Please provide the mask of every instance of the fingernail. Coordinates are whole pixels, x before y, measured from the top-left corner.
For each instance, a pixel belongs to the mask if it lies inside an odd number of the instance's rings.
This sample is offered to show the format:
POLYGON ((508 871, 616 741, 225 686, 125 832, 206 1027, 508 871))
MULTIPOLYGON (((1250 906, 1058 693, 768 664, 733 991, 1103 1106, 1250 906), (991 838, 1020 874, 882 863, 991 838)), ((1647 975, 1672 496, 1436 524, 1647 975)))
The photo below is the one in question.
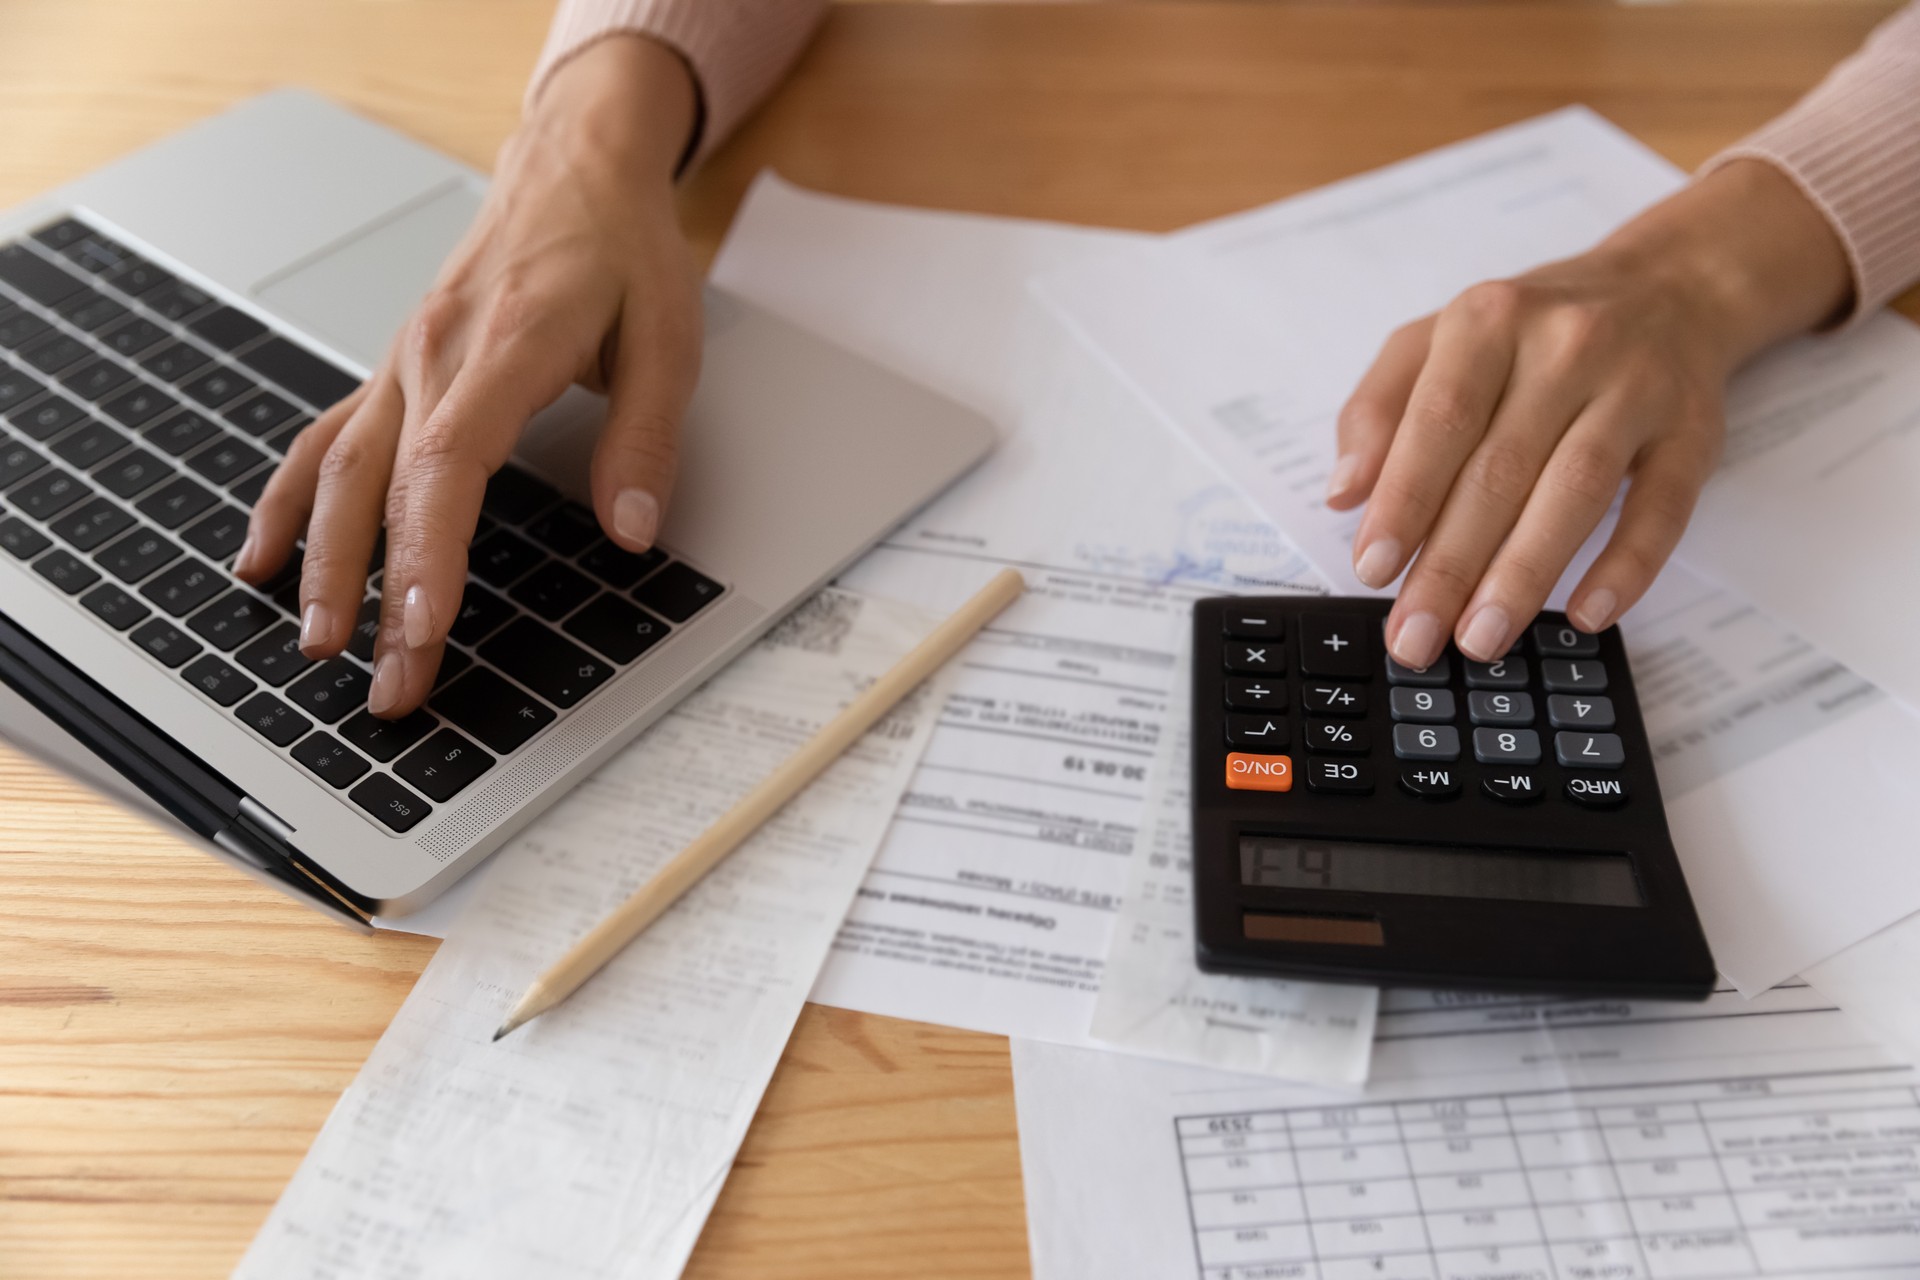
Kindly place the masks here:
POLYGON ((1390 647, 1396 661, 1405 666, 1421 670, 1430 666, 1438 656, 1444 642, 1444 635, 1438 619, 1433 613, 1423 611, 1411 615, 1402 623, 1390 647))
POLYGON ((1337 499, 1352 487, 1354 478, 1359 469, 1361 459, 1356 455, 1346 455, 1339 458, 1329 478, 1327 493, 1328 499, 1337 499))
POLYGON ((302 614, 299 642, 299 647, 303 650, 323 645, 331 635, 331 613, 324 604, 316 601, 307 604, 302 614))
POLYGON ((398 654, 390 652, 381 656, 376 665, 368 696, 368 710, 376 715, 383 714, 397 703, 402 691, 403 676, 401 659, 398 654))
POLYGON ((623 538, 643 548, 650 547, 657 532, 659 517, 659 506, 655 498, 645 490, 633 488, 622 491, 616 498, 613 507, 613 520, 615 531, 623 538))
POLYGON ((1504 655, 1509 647, 1511 625, 1509 617, 1504 609, 1496 605, 1482 606, 1473 616, 1461 636, 1460 647, 1469 657, 1479 661, 1493 661, 1504 655))
POLYGON ((1578 627, 1589 632, 1599 632, 1609 625, 1618 603, 1616 594, 1609 589, 1599 588, 1588 594, 1571 616, 1578 627))
POLYGON ((238 576, 245 576, 247 572, 252 557, 255 553, 255 540, 251 528, 245 537, 233 563, 233 572, 238 576))
POLYGON ((1355 575, 1363 584, 1376 589, 1386 586, 1393 580, 1401 560, 1401 545, 1397 539, 1387 537, 1377 539, 1368 545, 1355 564, 1355 575))
POLYGON ((404 597, 402 622, 405 642, 408 647, 416 649, 426 646, 433 639, 433 617, 431 605, 422 585, 416 584, 409 587, 404 597))

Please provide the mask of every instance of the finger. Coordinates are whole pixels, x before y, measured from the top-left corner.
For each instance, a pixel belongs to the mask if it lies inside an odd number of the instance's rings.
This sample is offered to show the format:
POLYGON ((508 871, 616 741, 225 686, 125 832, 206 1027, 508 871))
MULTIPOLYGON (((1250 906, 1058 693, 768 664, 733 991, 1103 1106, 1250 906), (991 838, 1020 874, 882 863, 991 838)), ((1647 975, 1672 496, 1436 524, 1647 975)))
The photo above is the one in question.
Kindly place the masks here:
POLYGON ((653 544, 674 482, 680 422, 697 381, 700 356, 700 329, 697 301, 683 309, 649 313, 654 317, 639 325, 623 321, 610 380, 607 418, 592 461, 591 482, 594 507, 604 530, 613 541, 630 551, 644 551, 653 544))
POLYGON ((284 566, 308 520, 319 475, 321 459, 368 393, 370 381, 330 408, 296 436, 283 460, 271 475, 250 516, 248 532, 232 569, 241 580, 258 585, 271 579, 284 566))
POLYGON ((380 527, 404 407, 400 387, 391 377, 380 377, 320 459, 301 577, 301 651, 311 658, 336 655, 347 643, 364 594, 370 560, 380 527))
POLYGON ((1587 407, 1555 448, 1510 534, 1494 556, 1462 616, 1456 637, 1462 651, 1475 660, 1492 661, 1507 652, 1520 630, 1540 611, 1566 568, 1605 515, 1618 492, 1634 454, 1633 424, 1656 417, 1647 405, 1630 405, 1623 396, 1587 407))
POLYGON ((1435 317, 1429 316, 1396 330, 1388 339, 1342 409, 1337 422, 1338 457, 1329 477, 1326 503, 1335 510, 1351 509, 1367 496, 1378 477, 1396 429, 1405 414, 1412 391, 1429 353, 1435 317))
POLYGON ((1462 465, 1485 434, 1506 385, 1513 364, 1517 293, 1502 281, 1472 288, 1441 312, 1434 325, 1430 355, 1417 380, 1393 439, 1355 542, 1354 574, 1367 586, 1381 588, 1397 577, 1415 548, 1425 540, 1462 465))
POLYGON ((1678 544, 1714 463, 1713 451, 1694 442, 1695 438, 1674 436, 1649 450, 1634 471, 1614 533, 1569 599, 1568 617, 1582 630, 1595 633, 1612 624, 1646 592, 1678 544))

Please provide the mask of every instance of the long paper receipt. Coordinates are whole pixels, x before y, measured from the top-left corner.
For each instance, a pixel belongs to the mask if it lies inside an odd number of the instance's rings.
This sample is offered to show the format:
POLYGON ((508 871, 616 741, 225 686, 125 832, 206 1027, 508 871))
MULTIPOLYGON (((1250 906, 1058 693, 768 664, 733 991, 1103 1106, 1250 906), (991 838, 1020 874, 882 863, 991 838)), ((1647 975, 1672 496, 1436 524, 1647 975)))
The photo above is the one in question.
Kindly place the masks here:
POLYGON ((924 686, 571 999, 497 1045, 490 1037, 525 985, 930 630, 932 616, 901 604, 831 590, 817 597, 506 847, 322 1132, 235 1274, 265 1280, 576 1277, 652 1280, 680 1275, 814 979, 932 728, 943 683, 924 686))

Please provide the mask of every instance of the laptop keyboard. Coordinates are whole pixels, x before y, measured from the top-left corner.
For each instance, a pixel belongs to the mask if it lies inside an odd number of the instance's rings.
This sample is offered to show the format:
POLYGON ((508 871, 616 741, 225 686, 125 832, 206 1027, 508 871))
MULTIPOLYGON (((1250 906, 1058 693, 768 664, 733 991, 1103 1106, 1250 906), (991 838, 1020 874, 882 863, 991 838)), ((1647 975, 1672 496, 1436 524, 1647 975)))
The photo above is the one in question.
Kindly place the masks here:
POLYGON ((354 390, 359 379, 76 219, 62 219, 0 249, 0 554, 22 561, 135 648, 385 828, 403 833, 493 769, 724 593, 724 586, 659 550, 632 555, 601 536, 593 512, 511 465, 491 481, 471 551, 469 584, 428 707, 397 721, 378 720, 364 709, 379 615, 378 550, 347 653, 316 664, 298 652, 298 565, 258 592, 228 571, 269 474, 314 414, 354 390))

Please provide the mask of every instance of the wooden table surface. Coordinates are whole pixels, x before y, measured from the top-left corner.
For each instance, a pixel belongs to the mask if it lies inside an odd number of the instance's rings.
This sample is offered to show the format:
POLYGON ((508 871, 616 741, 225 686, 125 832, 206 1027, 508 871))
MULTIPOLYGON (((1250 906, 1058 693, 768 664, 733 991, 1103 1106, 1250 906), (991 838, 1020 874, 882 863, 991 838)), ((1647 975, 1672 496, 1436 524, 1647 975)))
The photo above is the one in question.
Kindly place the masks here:
MULTIPOLYGON (((1021 6, 852 5, 837 9, 791 81, 684 192, 688 232, 710 254, 753 173, 770 164, 804 186, 877 200, 1160 230, 1257 204, 1572 102, 1589 105, 1689 167, 1792 102, 1893 6, 1844 2, 1619 8, 1589 4, 1021 6)), ((221 1276, 234 1264, 436 944, 408 936, 351 936, 0 747, 0 1278, 221 1276)), ((0 0, 0 208, 251 94, 282 82, 308 85, 482 167, 513 124, 551 0, 0 0)), ((1012 1276, 1028 1269, 1007 1047, 1003 1039, 809 1006, 696 1254, 690 1275, 776 1277, 1012 1276)))

